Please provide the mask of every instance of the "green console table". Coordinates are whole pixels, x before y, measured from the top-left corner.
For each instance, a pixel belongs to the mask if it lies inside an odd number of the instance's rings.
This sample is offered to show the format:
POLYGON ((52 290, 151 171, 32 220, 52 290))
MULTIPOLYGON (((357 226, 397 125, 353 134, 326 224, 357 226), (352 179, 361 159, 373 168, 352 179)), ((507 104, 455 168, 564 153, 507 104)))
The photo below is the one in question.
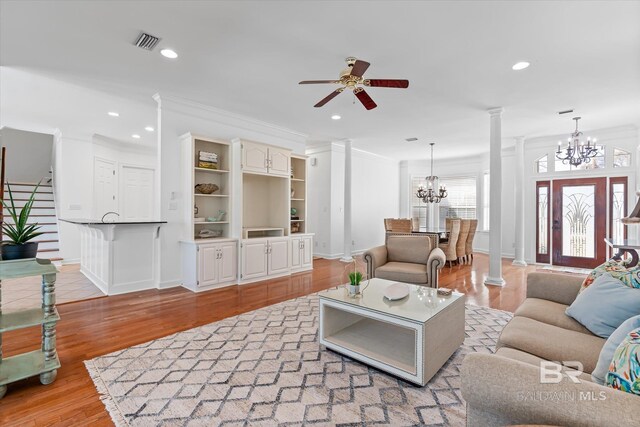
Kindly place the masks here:
POLYGON ((0 261, 0 399, 6 394, 8 384, 33 376, 39 375, 41 383, 45 385, 52 383, 55 379, 60 363, 56 350, 56 334, 55 327, 60 318, 55 306, 55 285, 57 269, 49 260, 32 258, 22 260, 0 261), (31 276, 42 276, 42 307, 3 314, 2 309, 2 296, 1 281, 5 279, 16 279, 31 276), (12 356, 7 358, 2 358, 2 334, 9 331, 30 327, 42 324, 42 332, 41 349, 12 356))

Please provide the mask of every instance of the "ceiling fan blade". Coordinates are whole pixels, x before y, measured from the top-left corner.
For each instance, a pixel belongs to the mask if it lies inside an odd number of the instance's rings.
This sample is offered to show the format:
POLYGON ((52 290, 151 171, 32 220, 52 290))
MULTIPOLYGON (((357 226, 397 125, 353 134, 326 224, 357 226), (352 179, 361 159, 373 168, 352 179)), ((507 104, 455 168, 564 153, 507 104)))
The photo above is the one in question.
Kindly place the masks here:
POLYGON ((377 107, 377 105, 367 93, 364 89, 360 88, 359 89, 361 90, 354 91, 355 96, 356 96, 366 109, 369 110, 373 109, 377 107))
POLYGON ((409 80, 387 79, 368 79, 363 81, 363 85, 371 87, 378 87, 399 88, 408 88, 409 84, 409 80))
POLYGON ((365 71, 369 68, 370 64, 368 62, 360 60, 356 60, 351 70, 350 74, 353 76, 362 77, 365 71))
POLYGON ((343 88, 338 88, 320 101, 316 104, 313 106, 317 108, 323 106, 339 94, 345 89, 343 88))
POLYGON ((311 80, 307 81, 302 81, 298 83, 300 84, 335 84, 340 83, 340 81, 334 80, 311 80))

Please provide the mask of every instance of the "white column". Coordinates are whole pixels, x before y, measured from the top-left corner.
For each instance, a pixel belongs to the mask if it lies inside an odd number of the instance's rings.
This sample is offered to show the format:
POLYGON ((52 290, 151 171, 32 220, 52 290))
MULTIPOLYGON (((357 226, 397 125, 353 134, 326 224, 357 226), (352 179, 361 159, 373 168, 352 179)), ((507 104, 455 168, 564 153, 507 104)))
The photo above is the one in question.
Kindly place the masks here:
POLYGON ((524 137, 516 137, 515 142, 516 165, 515 176, 515 258, 511 264, 524 267, 528 266, 524 258, 524 237, 525 233, 524 226, 524 170, 525 166, 524 155, 524 137))
POLYGON ((484 283, 488 285, 504 286, 504 281, 502 277, 501 259, 502 249, 501 214, 502 178, 501 114, 504 110, 500 108, 489 109, 490 119, 490 206, 489 261, 489 273, 484 283))
POLYGON ((344 210, 343 208, 344 216, 344 251, 341 261, 345 262, 349 262, 353 261, 352 255, 352 243, 351 230, 352 226, 351 207, 351 190, 352 186, 351 161, 351 140, 346 140, 344 144, 345 154, 345 164, 344 187, 344 210))

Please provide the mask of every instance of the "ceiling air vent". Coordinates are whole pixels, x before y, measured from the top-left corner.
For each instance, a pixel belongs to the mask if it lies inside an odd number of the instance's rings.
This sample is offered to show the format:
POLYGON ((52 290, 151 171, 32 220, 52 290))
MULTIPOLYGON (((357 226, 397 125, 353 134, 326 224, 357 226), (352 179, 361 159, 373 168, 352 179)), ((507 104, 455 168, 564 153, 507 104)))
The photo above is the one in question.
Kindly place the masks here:
POLYGON ((418 138, 414 137, 410 137, 412 138, 406 138, 405 141, 408 142, 414 142, 418 140, 418 138))
POLYGON ((157 44, 160 40, 160 38, 154 36, 143 32, 142 31, 134 44, 138 47, 147 50, 151 51, 157 44))
POLYGON ((561 115, 571 113, 575 110, 572 109, 568 109, 570 110, 559 111, 558 114, 561 115))

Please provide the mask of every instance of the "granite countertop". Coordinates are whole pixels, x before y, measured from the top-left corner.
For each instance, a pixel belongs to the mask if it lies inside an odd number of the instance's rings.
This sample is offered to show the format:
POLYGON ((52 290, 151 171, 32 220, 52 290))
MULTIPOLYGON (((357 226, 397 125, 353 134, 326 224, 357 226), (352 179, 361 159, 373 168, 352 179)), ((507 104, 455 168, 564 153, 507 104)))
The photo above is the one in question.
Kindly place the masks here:
POLYGON ((103 222, 102 220, 98 219, 75 219, 77 218, 69 219, 62 219, 61 217, 60 221, 76 224, 85 225, 109 225, 114 224, 112 225, 150 224, 164 224, 168 221, 107 221, 103 222))

